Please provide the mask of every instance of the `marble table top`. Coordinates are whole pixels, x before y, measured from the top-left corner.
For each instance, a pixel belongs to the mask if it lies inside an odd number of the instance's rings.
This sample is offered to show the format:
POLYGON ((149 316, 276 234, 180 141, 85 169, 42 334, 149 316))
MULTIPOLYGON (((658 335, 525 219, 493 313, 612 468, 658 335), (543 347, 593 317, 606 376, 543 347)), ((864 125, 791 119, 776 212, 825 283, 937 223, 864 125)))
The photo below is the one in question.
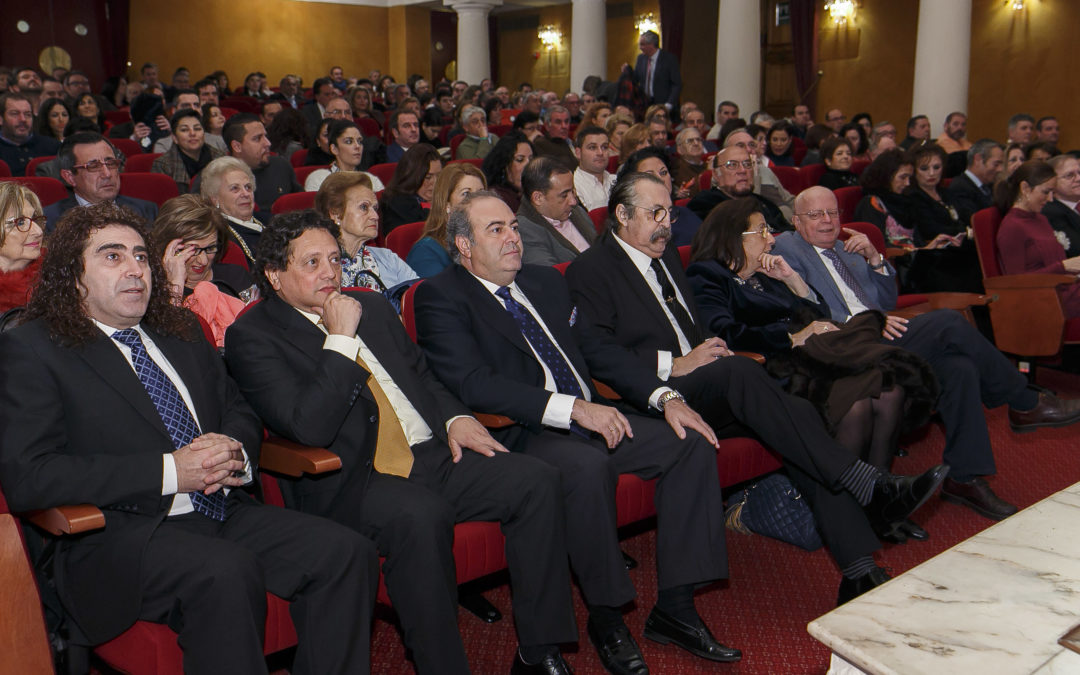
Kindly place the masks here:
POLYGON ((1057 640, 1080 622, 1080 482, 975 535, 879 587, 809 623, 808 632, 848 662, 869 673, 888 675, 939 673, 975 673, 990 674, 1079 672, 1080 655, 1057 644, 1057 640))

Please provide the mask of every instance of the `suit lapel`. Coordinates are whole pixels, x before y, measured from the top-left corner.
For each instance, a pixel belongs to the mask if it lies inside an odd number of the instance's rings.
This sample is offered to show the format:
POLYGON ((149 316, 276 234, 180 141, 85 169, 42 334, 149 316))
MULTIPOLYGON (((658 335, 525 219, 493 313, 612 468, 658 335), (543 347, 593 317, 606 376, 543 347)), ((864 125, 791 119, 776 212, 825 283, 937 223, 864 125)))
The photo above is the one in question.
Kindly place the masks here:
POLYGON ((835 307, 842 309, 845 315, 849 314, 846 302, 816 249, 795 232, 789 235, 792 241, 798 249, 807 266, 808 274, 807 283, 817 289, 821 289, 827 305, 831 308, 835 307))
POLYGON ((455 273, 471 305, 476 311, 479 317, 484 324, 493 328, 501 334, 515 347, 533 359, 533 352, 522 334, 520 327, 513 317, 508 313, 500 301, 493 296, 476 278, 461 266, 455 266, 455 273))
POLYGON ((653 325, 666 332, 667 336, 663 343, 678 345, 678 338, 669 320, 656 300, 654 294, 641 273, 627 254, 615 239, 615 235, 608 230, 601 239, 601 245, 605 247, 614 262, 616 268, 627 282, 630 295, 639 299, 639 303, 645 306, 653 325))
POLYGON ((217 406, 212 388, 208 388, 209 379, 197 362, 193 345, 175 337, 159 335, 148 330, 150 336, 177 373, 187 390, 196 409, 195 412, 203 431, 216 428, 220 412, 217 406))
POLYGON ((558 244, 571 252, 576 252, 577 248, 568 240, 537 211, 535 209, 527 199, 523 198, 519 212, 519 218, 523 218, 533 223, 547 231, 555 240, 558 244))
POLYGON ((101 338, 95 339, 76 351, 97 374, 120 394, 121 398, 129 404, 148 422, 162 433, 166 438, 170 438, 167 430, 149 395, 130 364, 124 357, 112 339, 102 334, 101 338))
POLYGON ((559 316, 558 308, 548 303, 549 296, 545 291, 543 285, 533 278, 528 272, 527 266, 517 276, 516 282, 521 290, 533 305, 550 332, 556 343, 569 358, 578 374, 588 383, 590 379, 584 358, 578 349, 570 327, 570 316, 559 316))

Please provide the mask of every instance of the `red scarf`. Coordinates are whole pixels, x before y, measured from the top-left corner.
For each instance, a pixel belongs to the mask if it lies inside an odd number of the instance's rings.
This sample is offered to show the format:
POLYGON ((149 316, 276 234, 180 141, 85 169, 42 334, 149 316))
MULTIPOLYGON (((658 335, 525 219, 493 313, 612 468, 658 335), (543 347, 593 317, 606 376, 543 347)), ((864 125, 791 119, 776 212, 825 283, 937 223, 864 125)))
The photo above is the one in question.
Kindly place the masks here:
POLYGON ((39 256, 23 269, 6 273, 0 272, 0 312, 6 311, 14 307, 25 306, 28 300, 29 290, 36 280, 41 264, 42 256, 39 256))

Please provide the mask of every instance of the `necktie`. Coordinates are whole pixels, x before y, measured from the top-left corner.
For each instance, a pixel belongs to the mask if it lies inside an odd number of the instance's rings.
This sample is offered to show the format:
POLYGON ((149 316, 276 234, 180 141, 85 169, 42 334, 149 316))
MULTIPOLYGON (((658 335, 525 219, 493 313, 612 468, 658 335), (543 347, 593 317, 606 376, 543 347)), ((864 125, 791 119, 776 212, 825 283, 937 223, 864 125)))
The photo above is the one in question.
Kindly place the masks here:
POLYGON ((835 251, 831 249, 825 249, 822 253, 828 258, 846 285, 850 288, 861 303, 868 308, 873 308, 872 303, 865 291, 856 279, 851 271, 843 262, 835 251))
POLYGON ((650 266, 656 276, 660 286, 663 300, 669 311, 675 319, 692 349, 702 342, 700 332, 686 309, 679 301, 676 292, 659 259, 652 259, 650 266))
MULTIPOLYGON (((139 334, 135 329, 130 328, 113 333, 112 338, 131 348, 132 362, 138 377, 151 399, 167 430, 176 449, 182 448, 202 433, 175 385, 148 354, 139 334)), ((188 493, 195 511, 215 520, 222 521, 226 519, 226 498, 222 489, 209 495, 198 492, 188 493)))
MULTIPOLYGON (((409 477, 414 461, 414 457, 397 415, 383 389, 372 374, 366 383, 377 403, 379 414, 379 422, 374 467, 379 473, 399 476, 405 478, 409 477)), ((371 368, 357 355, 356 362, 371 373, 371 368)))
POLYGON ((652 81, 653 67, 653 61, 651 57, 649 57, 647 62, 646 83, 645 81, 646 94, 651 98, 653 95, 653 85, 652 81))
POLYGON ((991 185, 987 183, 983 183, 980 187, 984 194, 988 197, 992 197, 992 190, 991 185))

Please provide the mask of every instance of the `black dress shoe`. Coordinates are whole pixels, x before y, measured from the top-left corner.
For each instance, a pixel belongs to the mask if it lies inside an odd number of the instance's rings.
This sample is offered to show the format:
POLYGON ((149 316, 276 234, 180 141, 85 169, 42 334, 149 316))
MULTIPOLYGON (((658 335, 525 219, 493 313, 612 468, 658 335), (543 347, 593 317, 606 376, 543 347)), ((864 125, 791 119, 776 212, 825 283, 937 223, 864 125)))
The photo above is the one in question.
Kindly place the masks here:
POLYGON ((1061 399, 1051 393, 1042 390, 1038 395, 1038 402, 1035 408, 1028 411, 1020 411, 1010 408, 1008 414, 1010 428, 1015 432, 1026 432, 1045 427, 1060 427, 1070 425, 1080 420, 1080 399, 1061 399))
POLYGON ((877 527, 884 528, 893 523, 905 519, 925 503, 947 476, 949 469, 947 465, 942 464, 934 467, 918 476, 905 476, 885 474, 878 479, 870 502, 865 508, 867 515, 877 527))
POLYGON ((843 578, 839 587, 837 603, 838 607, 866 592, 890 580, 891 577, 887 574, 885 570, 879 567, 876 567, 868 573, 856 579, 843 578))
POLYGON ((662 644, 673 643, 700 657, 713 661, 726 662, 740 661, 742 655, 740 650, 724 646, 718 642, 704 624, 698 627, 687 624, 655 606, 647 619, 644 630, 644 637, 662 644))
POLYGON ((944 482, 941 495, 944 500, 967 506, 983 516, 995 520, 1001 520, 1017 512, 1018 508, 998 497, 983 478, 977 477, 967 482, 961 482, 949 479, 944 482))
POLYGON ((899 524, 900 531, 903 531, 908 538, 920 541, 926 541, 929 537, 929 533, 919 525, 909 519, 906 519, 899 524))
POLYGON ((909 539, 923 541, 929 538, 928 532, 909 519, 903 519, 883 526, 873 523, 872 524, 879 539, 896 544, 901 544, 906 543, 909 539))
POLYGON ((511 669, 511 675, 574 675, 572 669, 559 652, 555 652, 544 657, 539 663, 531 664, 526 663, 518 650, 515 655, 515 659, 511 669))
POLYGON ((587 628, 588 635, 607 671, 616 675, 648 675, 649 670, 640 651, 629 630, 625 625, 616 628, 605 635, 601 635, 594 627, 593 623, 589 622, 587 628))

